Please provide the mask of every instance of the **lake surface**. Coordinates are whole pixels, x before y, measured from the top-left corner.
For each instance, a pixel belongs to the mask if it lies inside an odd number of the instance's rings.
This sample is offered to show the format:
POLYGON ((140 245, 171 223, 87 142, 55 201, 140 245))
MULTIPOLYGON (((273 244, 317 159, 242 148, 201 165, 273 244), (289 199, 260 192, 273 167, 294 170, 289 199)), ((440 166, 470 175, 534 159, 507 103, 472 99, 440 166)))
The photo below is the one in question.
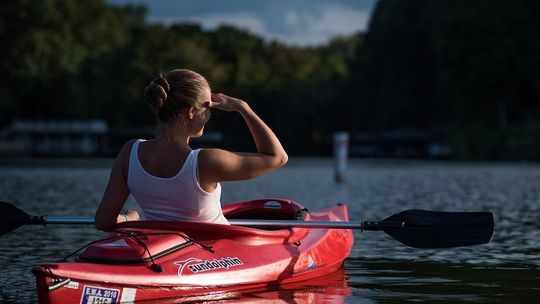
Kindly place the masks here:
MULTIPOLYGON (((311 210, 317 210, 341 202, 348 203, 351 219, 383 219, 397 212, 409 209, 425 209, 443 211, 492 211, 495 218, 495 231, 491 244, 440 250, 413 249, 403 245, 381 232, 355 232, 355 246, 342 271, 325 278, 297 286, 289 286, 253 293, 224 295, 222 302, 341 303, 400 303, 407 302, 452 303, 525 303, 536 302, 540 295, 540 164, 534 164, 356 160, 350 161, 347 182, 339 185, 333 181, 333 164, 331 159, 315 158, 294 158, 282 169, 269 175, 250 181, 223 184, 222 203, 265 197, 280 197, 298 201, 311 210)), ((93 216, 108 179, 111 160, 32 160, 22 161, 0 160, 0 201, 10 202, 33 215, 66 216, 93 216)), ((31 265, 55 260, 68 254, 92 240, 105 235, 88 226, 26 226, 0 237, 0 303, 31 303, 36 301, 34 278, 30 271, 31 265)), ((136 209, 134 201, 130 199, 127 206, 136 209)))

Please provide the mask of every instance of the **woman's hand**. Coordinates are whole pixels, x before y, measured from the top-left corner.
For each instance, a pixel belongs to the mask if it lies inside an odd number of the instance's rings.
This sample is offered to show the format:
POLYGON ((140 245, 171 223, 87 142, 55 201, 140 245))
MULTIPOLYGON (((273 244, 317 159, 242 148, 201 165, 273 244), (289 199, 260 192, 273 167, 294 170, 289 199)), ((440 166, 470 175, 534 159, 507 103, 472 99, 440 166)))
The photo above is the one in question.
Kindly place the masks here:
POLYGON ((135 210, 129 210, 126 212, 126 216, 131 220, 140 220, 140 216, 139 213, 135 210))
POLYGON ((117 223, 119 223, 129 221, 136 221, 140 219, 140 217, 137 211, 135 210, 127 210, 126 212, 119 215, 118 215, 117 219, 117 223))
POLYGON ((211 97, 212 99, 211 103, 209 104, 210 108, 214 108, 225 111, 229 112, 236 111, 240 111, 245 105, 246 107, 246 103, 240 99, 225 95, 226 94, 218 93, 219 94, 212 93, 211 97))
POLYGON ((199 181, 204 189, 214 190, 217 183, 224 181, 244 180, 256 177, 274 170, 284 165, 288 159, 287 155, 279 140, 274 133, 250 107, 248 104, 240 99, 221 94, 212 94, 212 100, 209 106, 211 108, 216 108, 225 111, 235 111, 241 115, 248 127, 254 141, 257 151, 256 153, 235 152, 219 149, 203 149, 199 154, 199 181))

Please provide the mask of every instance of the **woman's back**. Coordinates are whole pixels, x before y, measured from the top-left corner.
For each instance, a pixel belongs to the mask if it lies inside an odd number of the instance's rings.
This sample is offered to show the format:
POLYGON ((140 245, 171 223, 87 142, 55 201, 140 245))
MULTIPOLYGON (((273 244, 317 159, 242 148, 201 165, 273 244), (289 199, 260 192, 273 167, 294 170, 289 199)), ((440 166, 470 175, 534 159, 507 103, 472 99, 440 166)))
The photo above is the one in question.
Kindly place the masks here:
POLYGON ((169 143, 161 143, 154 139, 141 142, 138 148, 137 154, 139 161, 144 169, 149 173, 157 177, 167 178, 175 176, 180 171, 191 151, 192 150, 182 146, 167 144, 169 143))
POLYGON ((228 223, 222 213, 220 200, 221 190, 220 185, 212 192, 206 192, 201 188, 197 177, 198 159, 199 150, 192 150, 186 157, 181 154, 171 162, 171 169, 166 169, 169 159, 151 159, 155 156, 168 153, 152 153, 148 150, 144 153, 142 147, 145 141, 139 139, 133 143, 130 154, 127 183, 129 189, 142 210, 144 220, 177 220, 210 222, 224 224, 228 223), (159 171, 166 174, 155 175, 159 171), (146 160, 147 167, 142 160, 146 160), (184 163, 180 161, 185 158, 184 163))

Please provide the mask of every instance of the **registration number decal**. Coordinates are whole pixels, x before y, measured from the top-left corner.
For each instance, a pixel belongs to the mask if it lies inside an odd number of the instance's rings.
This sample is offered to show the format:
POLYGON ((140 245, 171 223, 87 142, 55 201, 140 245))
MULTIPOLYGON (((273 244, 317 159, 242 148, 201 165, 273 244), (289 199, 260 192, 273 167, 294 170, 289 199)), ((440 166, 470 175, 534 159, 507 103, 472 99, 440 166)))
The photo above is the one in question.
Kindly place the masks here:
POLYGON ((84 288, 80 304, 102 304, 117 303, 120 292, 120 290, 90 286, 84 286, 84 288))

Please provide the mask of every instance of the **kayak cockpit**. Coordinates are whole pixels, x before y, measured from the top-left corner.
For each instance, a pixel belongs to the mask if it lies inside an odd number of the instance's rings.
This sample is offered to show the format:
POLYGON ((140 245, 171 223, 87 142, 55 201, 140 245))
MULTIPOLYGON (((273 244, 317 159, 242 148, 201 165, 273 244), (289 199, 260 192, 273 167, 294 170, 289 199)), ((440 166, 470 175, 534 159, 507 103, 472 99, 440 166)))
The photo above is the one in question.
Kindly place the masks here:
MULTIPOLYGON (((88 262, 114 264, 129 264, 147 262, 194 244, 202 246, 201 242, 223 239, 228 239, 240 243, 255 246, 289 242, 293 242, 305 236, 308 231, 304 228, 268 228, 264 229, 258 228, 195 222, 155 221, 132 221, 119 224, 118 229, 106 238, 89 245, 78 258, 88 262)), ((309 219, 309 215, 304 207, 294 201, 279 199, 262 199, 253 201, 236 203, 224 207, 224 215, 230 219, 268 219, 297 220, 309 219)))

